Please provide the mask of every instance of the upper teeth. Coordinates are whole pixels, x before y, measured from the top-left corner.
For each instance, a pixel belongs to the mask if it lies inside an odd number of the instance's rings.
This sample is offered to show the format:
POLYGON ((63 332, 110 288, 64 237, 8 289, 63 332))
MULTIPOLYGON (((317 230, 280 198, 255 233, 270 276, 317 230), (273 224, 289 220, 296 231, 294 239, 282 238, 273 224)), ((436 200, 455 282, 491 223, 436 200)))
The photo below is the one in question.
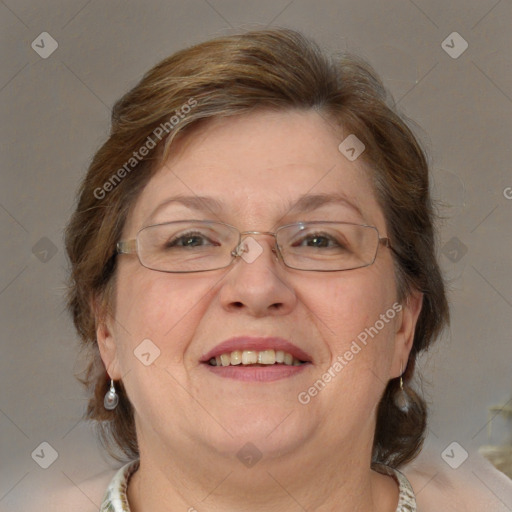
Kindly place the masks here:
POLYGON ((295 358, 289 353, 279 350, 270 349, 261 351, 245 350, 244 351, 236 350, 230 353, 225 353, 210 359, 209 364, 216 366, 222 366, 237 365, 241 364, 245 365, 256 364, 264 364, 271 365, 277 363, 283 363, 286 365, 300 365, 301 361, 295 358))

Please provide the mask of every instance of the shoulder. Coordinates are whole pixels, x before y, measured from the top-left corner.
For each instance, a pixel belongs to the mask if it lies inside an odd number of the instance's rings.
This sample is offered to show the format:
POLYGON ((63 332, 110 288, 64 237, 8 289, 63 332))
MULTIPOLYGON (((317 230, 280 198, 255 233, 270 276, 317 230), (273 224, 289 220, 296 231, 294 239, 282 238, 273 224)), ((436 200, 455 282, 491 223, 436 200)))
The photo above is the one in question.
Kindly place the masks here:
POLYGON ((465 461, 458 465, 458 460, 451 467, 441 456, 443 448, 439 449, 434 446, 428 446, 416 459, 399 470, 406 475, 414 490, 417 502, 418 512, 437 512, 441 510, 445 512, 510 512, 512 504, 512 481, 504 474, 497 470, 485 459, 477 453, 470 453, 465 461))
POLYGON ((114 476, 118 470, 114 469, 101 472, 90 478, 80 481, 73 481, 63 475, 62 478, 53 479, 50 485, 46 482, 35 482, 31 487, 31 491, 30 496, 23 496, 23 503, 19 503, 19 510, 26 512, 41 512, 63 510, 72 510, 75 512, 98 512, 108 486, 114 476))

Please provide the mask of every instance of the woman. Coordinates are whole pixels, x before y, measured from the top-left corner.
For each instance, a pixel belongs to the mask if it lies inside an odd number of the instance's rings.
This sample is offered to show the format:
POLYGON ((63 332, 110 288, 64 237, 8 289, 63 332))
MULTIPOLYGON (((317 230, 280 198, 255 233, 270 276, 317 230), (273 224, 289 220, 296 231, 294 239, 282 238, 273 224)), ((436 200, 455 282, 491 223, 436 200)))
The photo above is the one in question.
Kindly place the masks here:
POLYGON ((417 507, 413 486, 398 469, 415 458, 421 447, 426 425, 426 404, 411 387, 417 355, 434 341, 449 318, 444 286, 436 259, 428 170, 425 156, 408 127, 395 113, 379 79, 368 65, 349 55, 332 62, 300 34, 287 30, 272 30, 216 39, 179 52, 154 67, 113 109, 111 136, 96 154, 80 190, 77 208, 67 229, 67 250, 72 265, 69 304, 78 332, 92 353, 85 384, 93 391, 86 416, 99 421, 102 437, 111 453, 127 461, 109 485, 101 511, 224 510, 263 510, 412 511, 417 507))

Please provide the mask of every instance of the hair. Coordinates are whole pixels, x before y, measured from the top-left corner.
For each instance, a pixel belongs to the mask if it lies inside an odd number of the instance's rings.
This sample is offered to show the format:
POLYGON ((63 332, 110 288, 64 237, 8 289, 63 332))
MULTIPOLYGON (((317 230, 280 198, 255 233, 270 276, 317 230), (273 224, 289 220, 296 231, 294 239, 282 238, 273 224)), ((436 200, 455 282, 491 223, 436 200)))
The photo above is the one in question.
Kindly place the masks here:
POLYGON ((391 240, 398 300, 404 302, 415 289, 423 293, 423 303, 415 328, 414 341, 403 377, 408 406, 406 412, 396 406, 394 398, 400 390, 399 378, 389 380, 378 407, 372 461, 397 467, 413 459, 421 448, 426 428, 427 410, 425 401, 410 387, 417 356, 435 340, 450 320, 444 284, 435 255, 435 214, 429 188, 429 168, 426 155, 371 66, 357 56, 346 53, 333 57, 325 55, 315 43, 293 30, 273 29, 217 38, 180 51, 163 60, 143 76, 139 83, 113 106, 110 135, 94 156, 78 192, 77 206, 67 226, 65 241, 71 267, 67 300, 82 346, 90 349, 85 376, 81 379, 90 394, 85 418, 97 420, 100 437, 111 456, 119 460, 134 459, 139 455, 132 407, 121 381, 117 383, 120 403, 114 411, 106 411, 102 402, 110 380, 100 357, 96 336, 96 324, 112 306, 116 269, 115 243, 119 241, 127 216, 142 190, 173 148, 173 139, 191 135, 201 125, 211 119, 246 114, 259 109, 316 111, 345 132, 355 134, 366 147, 360 158, 369 171, 379 205, 384 213, 388 235, 391 240), (143 146, 156 148, 144 152, 143 146))

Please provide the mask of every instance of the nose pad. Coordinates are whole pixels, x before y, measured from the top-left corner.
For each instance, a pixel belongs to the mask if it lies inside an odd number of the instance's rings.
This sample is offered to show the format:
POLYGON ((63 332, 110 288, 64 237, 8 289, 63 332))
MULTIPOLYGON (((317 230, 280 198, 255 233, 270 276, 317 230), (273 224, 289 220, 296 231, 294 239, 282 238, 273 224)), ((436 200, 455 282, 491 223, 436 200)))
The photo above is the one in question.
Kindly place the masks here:
POLYGON ((232 256, 235 258, 239 257, 245 252, 244 245, 243 246, 244 242, 242 240, 235 248, 231 253, 231 257, 232 256))
MULTIPOLYGON (((263 246, 258 242, 251 236, 246 236, 240 243, 230 254, 234 257, 242 257, 247 263, 251 263, 257 259, 264 251, 263 246)), ((275 245, 270 249, 278 262, 279 260, 279 253, 275 245)))

